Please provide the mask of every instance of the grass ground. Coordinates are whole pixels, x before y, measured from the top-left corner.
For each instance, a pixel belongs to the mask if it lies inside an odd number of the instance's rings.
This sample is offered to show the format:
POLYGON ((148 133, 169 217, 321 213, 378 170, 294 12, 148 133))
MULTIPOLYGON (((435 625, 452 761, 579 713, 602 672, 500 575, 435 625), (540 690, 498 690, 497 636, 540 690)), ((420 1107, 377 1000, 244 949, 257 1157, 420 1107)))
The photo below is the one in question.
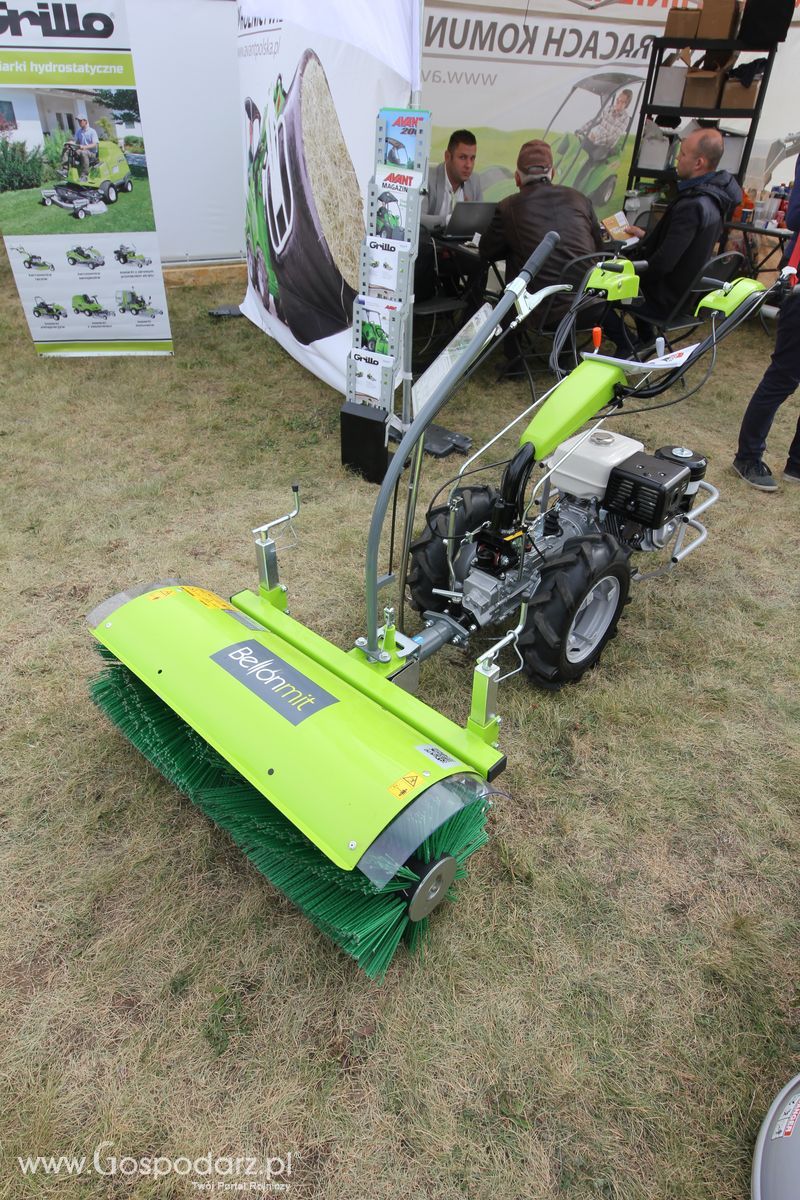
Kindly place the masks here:
MULTIPOLYGON (((618 423, 651 447, 678 442, 705 450, 723 499, 709 515, 709 542, 670 577, 637 586, 619 637, 583 684, 553 695, 534 691, 518 676, 502 686, 503 743, 509 758, 487 848, 478 854, 456 905, 436 913, 424 960, 399 955, 382 986, 374 986, 263 880, 236 849, 120 739, 88 702, 87 683, 97 667, 83 616, 99 600, 133 583, 179 574, 227 594, 254 580, 250 527, 289 509, 291 480, 301 482, 300 546, 281 560, 295 615, 344 647, 362 632, 362 550, 375 491, 339 466, 338 398, 245 321, 212 322, 205 310, 240 298, 235 287, 170 289, 175 359, 36 361, 5 258, 1 260, 0 317, 3 339, 2 480, 4 733, 1 879, 3 980, 0 1106, 4 1112, 0 1195, 16 1200, 53 1196, 178 1198, 198 1194, 185 1179, 88 1171, 79 1179, 21 1176, 16 1156, 100 1153, 100 1167, 111 1172, 111 1156, 293 1155, 290 1195, 298 1200, 507 1197, 514 1200, 738 1200, 747 1195, 752 1144, 771 1097, 798 1068, 797 937, 800 489, 759 496, 729 469, 740 412, 768 358, 770 340, 755 323, 724 344, 713 380, 687 404, 618 423)), ((482 439, 526 401, 520 384, 495 385, 488 365, 451 404, 446 424, 482 439)), ((449 650, 423 672, 423 697, 458 721, 466 718, 471 661, 449 650)), ((777 418, 767 460, 778 467, 798 410, 795 400, 777 418)), ((428 494, 456 465, 426 465, 428 494)))
POLYGON ((93 234, 153 230, 155 226, 148 178, 133 176, 133 192, 121 194, 115 205, 108 205, 105 212, 78 221, 71 211, 52 205, 46 208, 41 202, 41 189, 28 189, 0 194, 0 233, 11 235, 50 234, 88 232, 93 234))

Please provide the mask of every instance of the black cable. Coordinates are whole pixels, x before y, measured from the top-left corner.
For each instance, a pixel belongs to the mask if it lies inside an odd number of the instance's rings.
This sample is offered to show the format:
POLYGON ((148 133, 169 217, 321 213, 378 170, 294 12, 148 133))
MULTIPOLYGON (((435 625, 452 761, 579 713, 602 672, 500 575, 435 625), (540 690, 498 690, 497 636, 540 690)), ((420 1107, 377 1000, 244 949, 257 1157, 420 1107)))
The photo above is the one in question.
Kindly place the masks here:
POLYGON ((503 460, 478 466, 448 479, 437 489, 430 501, 426 513, 426 526, 434 536, 440 537, 445 541, 461 540, 463 535, 452 538, 438 532, 431 523, 431 513, 436 501, 445 489, 459 480, 478 473, 507 465, 512 461, 511 457, 503 460))

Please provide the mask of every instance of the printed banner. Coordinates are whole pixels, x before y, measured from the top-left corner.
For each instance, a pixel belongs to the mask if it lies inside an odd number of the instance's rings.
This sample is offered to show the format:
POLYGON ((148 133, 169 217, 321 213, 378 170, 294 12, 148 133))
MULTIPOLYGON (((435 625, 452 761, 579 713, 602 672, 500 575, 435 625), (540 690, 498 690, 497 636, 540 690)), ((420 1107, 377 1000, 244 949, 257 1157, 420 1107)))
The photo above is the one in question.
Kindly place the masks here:
POLYGON ((246 245, 249 283, 241 311, 323 380, 344 393, 354 303, 358 292, 362 242, 365 236, 368 186, 374 167, 376 113, 382 108, 406 106, 416 70, 414 22, 418 20, 418 0, 390 0, 378 10, 359 1, 347 6, 322 6, 312 0, 247 0, 238 5, 241 106, 246 152, 246 245))
POLYGON ((173 350, 147 171, 145 148, 123 0, 77 0, 73 3, 43 3, 18 9, 4 0, 0 5, 0 228, 37 352, 52 355, 171 354, 173 350))

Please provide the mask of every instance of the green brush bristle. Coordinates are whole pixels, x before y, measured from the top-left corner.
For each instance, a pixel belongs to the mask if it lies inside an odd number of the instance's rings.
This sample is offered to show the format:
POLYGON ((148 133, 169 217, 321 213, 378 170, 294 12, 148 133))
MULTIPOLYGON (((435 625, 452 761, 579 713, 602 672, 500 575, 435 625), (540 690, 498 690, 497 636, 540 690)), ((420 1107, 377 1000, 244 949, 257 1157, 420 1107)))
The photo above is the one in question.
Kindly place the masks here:
MULTIPOLYGON (((357 961, 371 979, 382 979, 402 939, 415 951, 424 941, 430 919, 411 923, 404 891, 420 877, 404 866, 380 892, 358 869, 347 872, 337 867, 189 726, 132 673, 101 648, 108 665, 91 686, 92 699, 131 742, 174 786, 186 794, 206 815, 227 832, 259 870, 321 930, 357 961)), ((465 862, 487 839, 485 824, 488 801, 478 797, 466 805, 420 845, 414 857, 426 863, 443 855, 452 855, 459 864, 456 880, 466 875, 465 862)), ((456 899, 453 887, 447 898, 456 899)))

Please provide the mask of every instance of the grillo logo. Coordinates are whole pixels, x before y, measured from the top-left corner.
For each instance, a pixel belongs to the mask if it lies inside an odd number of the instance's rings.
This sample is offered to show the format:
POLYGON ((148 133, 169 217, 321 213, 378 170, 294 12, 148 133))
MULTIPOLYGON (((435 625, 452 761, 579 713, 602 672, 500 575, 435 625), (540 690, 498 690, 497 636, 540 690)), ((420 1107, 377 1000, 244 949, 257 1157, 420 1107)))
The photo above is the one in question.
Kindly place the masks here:
POLYGON ((25 21, 29 28, 38 27, 43 38, 87 38, 106 39, 112 36, 115 28, 113 19, 106 13, 88 12, 81 16, 75 3, 41 2, 36 5, 37 11, 10 9, 6 0, 0 0, 0 35, 7 34, 16 37, 24 36, 22 25, 25 21))
POLYGON ((337 698, 316 684, 309 678, 260 644, 256 646, 246 642, 241 642, 210 655, 211 659, 292 724, 296 725, 328 706, 339 702, 337 698), (266 650, 268 656, 260 657, 266 650))

